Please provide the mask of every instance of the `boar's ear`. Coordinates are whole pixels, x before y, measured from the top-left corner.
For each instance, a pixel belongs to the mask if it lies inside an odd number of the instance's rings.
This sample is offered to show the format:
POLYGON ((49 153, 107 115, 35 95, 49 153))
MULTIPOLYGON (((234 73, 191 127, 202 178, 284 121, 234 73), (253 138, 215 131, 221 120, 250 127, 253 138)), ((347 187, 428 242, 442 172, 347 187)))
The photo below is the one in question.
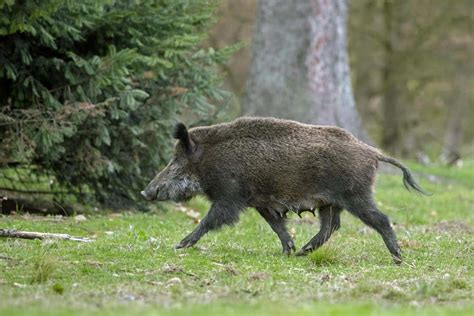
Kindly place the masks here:
POLYGON ((180 122, 175 125, 173 133, 173 137, 178 140, 180 140, 188 154, 192 154, 195 150, 195 145, 189 135, 186 126, 182 123, 180 122))

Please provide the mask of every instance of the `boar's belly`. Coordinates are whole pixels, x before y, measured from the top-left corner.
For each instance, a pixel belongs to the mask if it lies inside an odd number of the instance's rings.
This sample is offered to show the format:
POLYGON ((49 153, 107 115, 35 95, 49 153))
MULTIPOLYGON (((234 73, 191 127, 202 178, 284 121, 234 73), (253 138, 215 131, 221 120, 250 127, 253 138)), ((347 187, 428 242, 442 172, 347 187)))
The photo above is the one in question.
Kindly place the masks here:
POLYGON ((249 207, 262 208, 269 209, 280 213, 284 213, 288 211, 309 210, 317 208, 329 204, 327 200, 322 196, 311 196, 299 198, 275 197, 277 196, 257 196, 253 198, 249 202, 249 207))

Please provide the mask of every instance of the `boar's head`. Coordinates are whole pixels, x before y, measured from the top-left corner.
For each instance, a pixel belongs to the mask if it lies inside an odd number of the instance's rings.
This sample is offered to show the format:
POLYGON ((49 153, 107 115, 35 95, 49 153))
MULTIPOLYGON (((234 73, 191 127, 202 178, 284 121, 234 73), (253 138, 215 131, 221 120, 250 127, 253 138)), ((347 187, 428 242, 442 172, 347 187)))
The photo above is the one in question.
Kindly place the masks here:
POLYGON ((178 123, 175 127, 173 137, 179 141, 175 145, 173 157, 165 168, 154 177, 154 178, 140 194, 148 200, 157 200, 159 201, 172 200, 176 202, 188 200, 192 197, 202 192, 202 190, 197 172, 197 167, 196 165, 202 150, 191 138, 184 124, 178 123))

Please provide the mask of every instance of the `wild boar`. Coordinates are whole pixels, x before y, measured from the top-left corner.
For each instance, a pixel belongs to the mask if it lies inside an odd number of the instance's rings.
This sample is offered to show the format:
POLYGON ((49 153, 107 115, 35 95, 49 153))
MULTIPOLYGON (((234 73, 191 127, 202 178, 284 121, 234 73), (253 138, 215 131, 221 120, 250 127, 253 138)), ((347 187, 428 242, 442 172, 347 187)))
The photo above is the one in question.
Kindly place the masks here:
POLYGON ((386 156, 379 150, 358 140, 348 132, 338 127, 309 125, 292 121, 272 118, 244 117, 228 123, 188 129, 181 122, 176 125, 173 135, 177 141, 174 147, 174 155, 169 163, 148 185, 141 193, 148 200, 163 200, 184 201, 203 193, 211 202, 210 210, 194 230, 179 243, 175 248, 186 248, 195 245, 203 235, 224 225, 233 225, 238 221, 240 212, 249 207, 255 208, 278 236, 283 248, 283 253, 288 255, 297 248, 285 227, 286 214, 290 211, 298 212, 319 210, 320 231, 295 254, 304 255, 323 245, 340 226, 340 212, 346 210, 377 231, 382 237, 395 262, 401 263, 400 248, 387 216, 378 209, 373 199, 373 186, 379 161, 390 163, 403 171, 403 182, 406 188, 425 193, 414 180, 408 168, 393 158, 386 156))

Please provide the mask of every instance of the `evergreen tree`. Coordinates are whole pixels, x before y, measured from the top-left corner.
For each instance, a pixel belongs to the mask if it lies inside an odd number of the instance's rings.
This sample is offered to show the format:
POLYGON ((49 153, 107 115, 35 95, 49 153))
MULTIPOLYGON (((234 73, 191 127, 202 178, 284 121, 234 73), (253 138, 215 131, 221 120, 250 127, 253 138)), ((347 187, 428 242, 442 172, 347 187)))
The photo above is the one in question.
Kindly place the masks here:
POLYGON ((84 192, 93 194, 96 201, 113 206, 122 206, 138 197, 138 193, 168 156, 171 143, 169 132, 177 115, 186 110, 205 121, 216 111, 209 100, 219 101, 226 95, 219 87, 219 79, 215 72, 215 64, 222 61, 230 51, 201 50, 200 45, 215 8, 215 3, 202 0, 135 0, 121 1, 101 0, 69 1, 47 0, 40 1, 30 0, 19 1, 9 0, 0 3, 0 172, 14 168, 22 168, 41 176, 46 175, 77 196, 84 197, 84 192))

